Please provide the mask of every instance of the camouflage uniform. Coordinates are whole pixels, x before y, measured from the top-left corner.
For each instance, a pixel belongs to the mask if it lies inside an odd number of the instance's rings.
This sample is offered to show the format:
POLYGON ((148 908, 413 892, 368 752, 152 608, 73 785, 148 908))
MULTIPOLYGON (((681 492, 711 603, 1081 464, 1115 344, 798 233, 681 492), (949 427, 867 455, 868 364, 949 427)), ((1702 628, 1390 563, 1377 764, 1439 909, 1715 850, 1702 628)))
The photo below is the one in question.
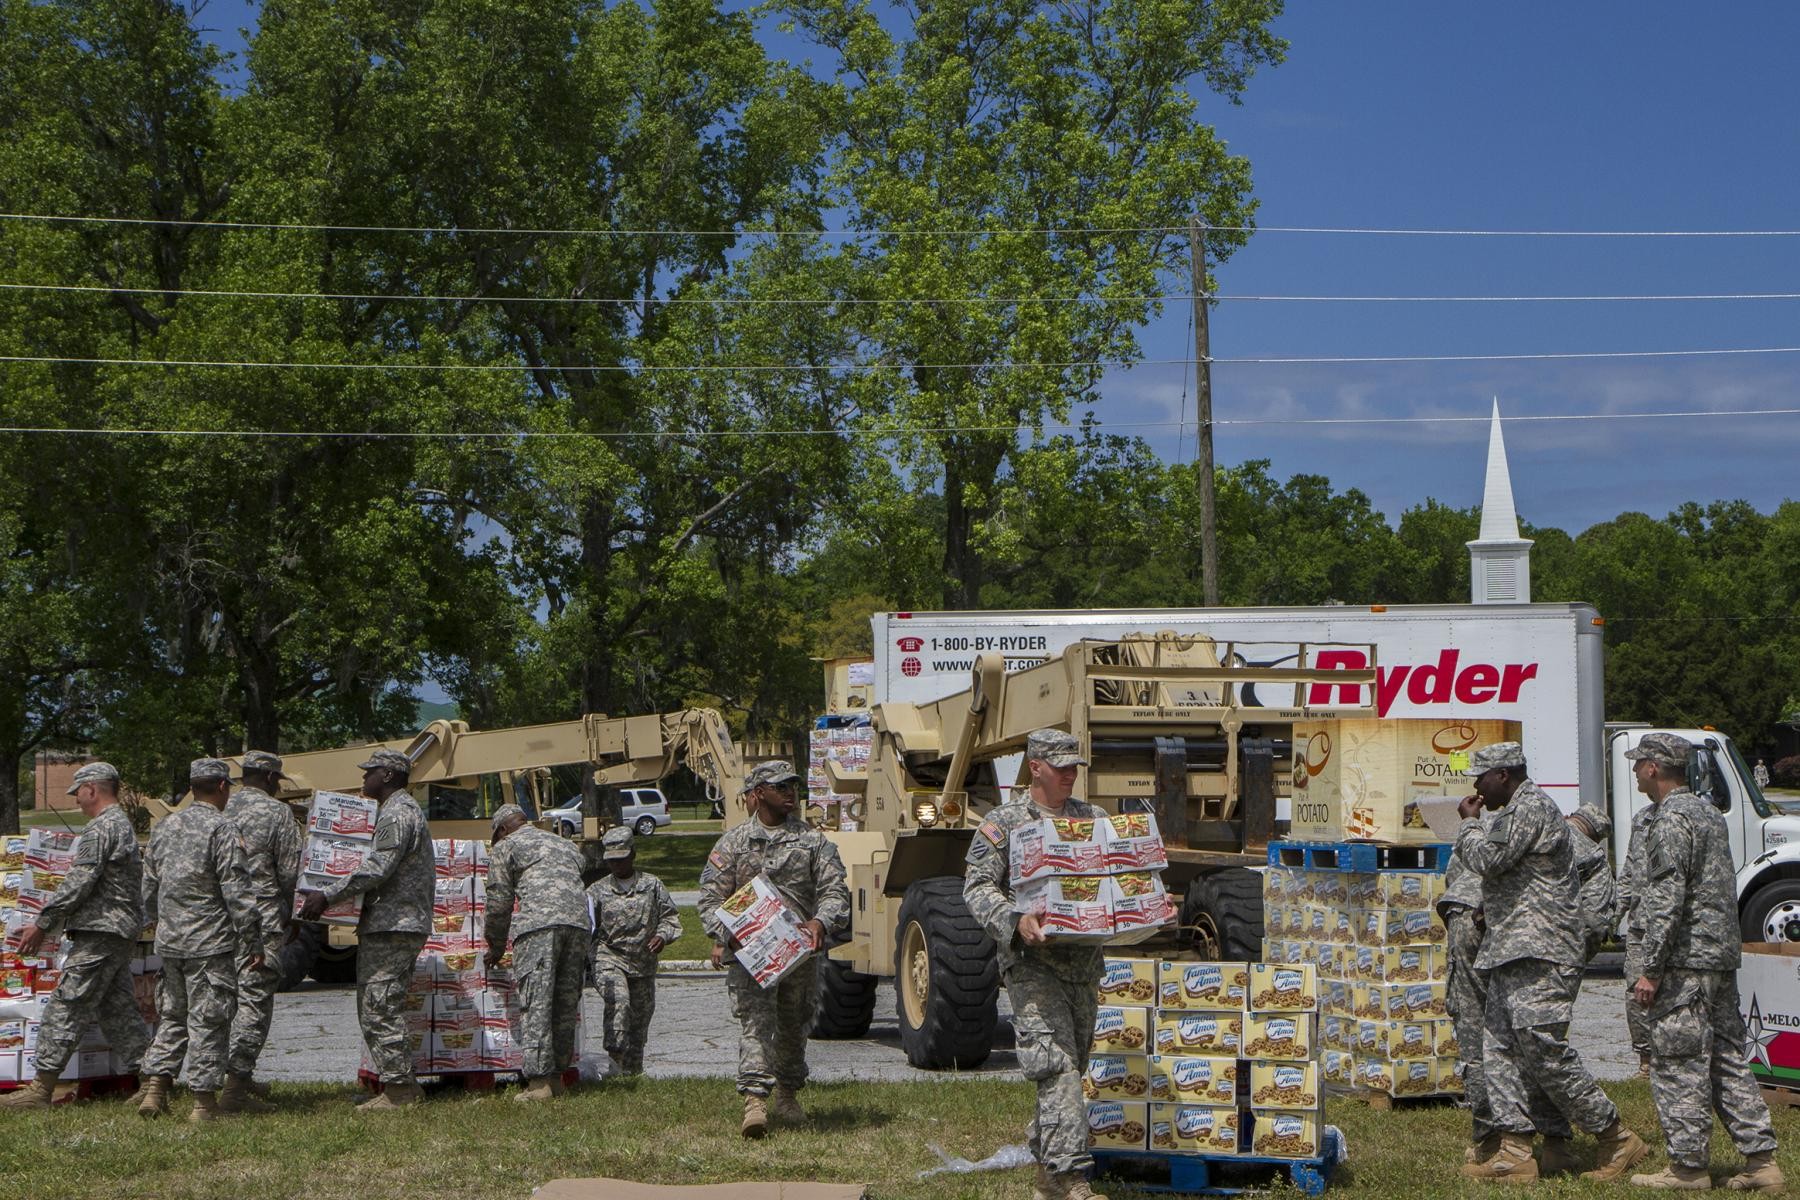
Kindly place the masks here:
MULTIPOLYGON (((236 791, 227 804, 223 815, 237 830, 243 849, 247 876, 259 919, 257 929, 242 948, 237 983, 237 1010, 231 1032, 229 1069, 232 1074, 251 1075, 268 1037, 280 975, 278 962, 290 923, 301 849, 300 828, 288 806, 258 788, 246 785, 236 791), (250 967, 249 960, 259 953, 264 961, 260 967, 250 967)), ((259 764, 274 756, 258 759, 255 751, 245 757, 246 769, 266 769, 259 764)))
POLYGON ((49 1002, 39 1031, 37 1066, 39 1075, 59 1075, 89 1024, 97 1021, 127 1074, 137 1074, 150 1037, 133 994, 130 966, 135 943, 145 924, 141 907, 142 859, 131 821, 116 803, 97 814, 76 843, 74 864, 35 922, 52 936, 60 929, 67 930, 67 950, 61 976, 49 1002))
MULTIPOLYGON (((1454 851, 1482 879, 1486 932, 1475 967, 1487 975, 1482 1067, 1493 1123, 1497 1130, 1530 1138, 1533 1127, 1528 1079, 1536 1082, 1572 1126, 1595 1133, 1610 1129, 1619 1118, 1616 1108, 1569 1045, 1567 1035, 1585 961, 1571 833, 1556 804, 1528 778, 1521 783, 1507 805, 1487 820, 1464 820, 1454 851)), ((1488 769, 1515 764, 1489 762, 1488 769)))
POLYGON ((717 907, 760 873, 775 887, 801 921, 816 919, 823 924, 827 940, 850 923, 850 904, 844 869, 836 846, 793 814, 781 825, 771 829, 755 816, 723 834, 712 850, 700 878, 699 915, 706 934, 728 950, 727 984, 741 1029, 736 1090, 748 1096, 768 1096, 777 1086, 799 1090, 808 1078, 805 1050, 817 1004, 817 971, 813 963, 794 968, 773 986, 765 989, 729 952, 727 933, 716 914, 717 907))
POLYGON ((1568 823, 1575 867, 1579 883, 1578 900, 1585 960, 1591 960, 1605 941, 1616 931, 1619 914, 1617 889, 1604 839, 1611 823, 1592 806, 1584 806, 1574 814, 1596 833, 1594 837, 1572 819, 1568 823))
POLYGON ((188 1087, 197 1092, 214 1092, 224 1083, 236 997, 237 957, 241 945, 257 943, 261 925, 235 826, 211 805, 192 798, 188 805, 156 827, 145 855, 142 895, 146 917, 157 926, 155 947, 163 962, 157 988, 158 1022, 153 1042, 142 1063, 145 1074, 176 1076, 186 1059, 188 1087))
POLYGON ((1727 824, 1716 808, 1683 786, 1663 797, 1648 830, 1642 895, 1636 896, 1635 922, 1642 931, 1639 955, 1642 976, 1660 984, 1648 1012, 1652 1092, 1672 1162, 1695 1169, 1708 1166, 1713 1112, 1717 1112, 1739 1152, 1747 1156, 1776 1148, 1769 1111, 1750 1069, 1735 977, 1741 958, 1741 936, 1737 918, 1735 883, 1727 824))
POLYGON ((573 1059, 589 930, 589 909, 581 884, 581 856, 572 841, 528 825, 515 829, 492 847, 488 869, 485 928, 488 946, 505 946, 509 932, 513 940, 513 971, 521 1012, 520 1042, 523 1053, 523 1072, 530 1078, 558 1075, 573 1059))
MULTIPOLYGON (((1625 930, 1623 973, 1628 991, 1643 974, 1642 940, 1643 930, 1634 910, 1637 899, 1641 896, 1645 873, 1645 859, 1649 828, 1656 812, 1656 806, 1643 807, 1633 818, 1627 856, 1618 878, 1618 903, 1625 930)), ((1627 1025, 1633 1050, 1647 1063, 1650 1052, 1648 1010, 1628 994, 1625 1004, 1627 1025)))
MULTIPOLYGON (((1045 817, 1092 818, 1107 815, 1093 806, 1071 798, 1060 811, 1050 812, 1025 799, 992 810, 972 837, 966 861, 964 894, 972 915, 993 940, 1013 1012, 1017 1056, 1024 1078, 1037 1086, 1036 1109, 1027 1133, 1033 1158, 1054 1176, 1086 1170, 1092 1166, 1086 1110, 1081 1083, 1088 1066, 1103 966, 1103 948, 1092 943, 1059 943, 1054 939, 1044 946, 1026 946, 1016 933, 1019 916, 1010 879, 1009 844, 1011 831, 1045 817)), ((1028 740, 1028 757, 1082 761, 1073 735, 1039 733, 1028 740)))
POLYGON ((603 999, 605 1048, 626 1074, 642 1073, 644 1048, 656 1001, 656 957, 645 948, 652 937, 661 936, 667 944, 682 936, 678 912, 664 884, 655 876, 639 871, 622 880, 607 874, 587 888, 595 923, 592 947, 592 967, 596 989, 603 999))
POLYGON ((375 849, 361 868, 325 892, 327 905, 347 896, 363 895, 363 906, 358 928, 357 1003, 359 1022, 371 1058, 384 1084, 411 1082, 413 1078, 412 1056, 404 1018, 404 998, 418 957, 430 933, 435 889, 435 859, 432 840, 423 814, 414 798, 402 788, 382 800, 376 824, 375 849))

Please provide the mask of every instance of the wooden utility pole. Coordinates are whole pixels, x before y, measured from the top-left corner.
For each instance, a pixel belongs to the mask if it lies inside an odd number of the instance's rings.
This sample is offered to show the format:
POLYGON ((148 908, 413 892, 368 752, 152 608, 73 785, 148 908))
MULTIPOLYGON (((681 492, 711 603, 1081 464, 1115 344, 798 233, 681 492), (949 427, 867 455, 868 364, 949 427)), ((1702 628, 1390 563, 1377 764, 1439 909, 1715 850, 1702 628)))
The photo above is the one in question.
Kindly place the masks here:
POLYGON ((1206 284, 1204 228, 1197 214, 1190 221, 1191 266, 1195 340, 1198 460, 1197 465, 1201 521, 1203 603, 1209 607, 1219 604, 1217 553, 1211 371, 1206 284))

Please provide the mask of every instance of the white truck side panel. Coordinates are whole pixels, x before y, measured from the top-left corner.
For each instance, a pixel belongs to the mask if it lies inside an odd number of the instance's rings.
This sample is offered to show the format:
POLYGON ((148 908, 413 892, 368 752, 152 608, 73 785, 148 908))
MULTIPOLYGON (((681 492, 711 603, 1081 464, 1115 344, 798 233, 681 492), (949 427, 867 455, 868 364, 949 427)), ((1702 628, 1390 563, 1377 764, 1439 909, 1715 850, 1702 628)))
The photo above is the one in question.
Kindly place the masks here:
MULTIPOLYGON (((1077 641, 1170 631, 1208 635, 1247 661, 1273 666, 1291 651, 1278 643, 1306 642, 1316 665, 1366 669, 1355 643, 1376 645, 1378 714, 1454 722, 1478 719, 1519 720, 1532 777, 1568 811, 1587 801, 1605 807, 1603 665, 1597 612, 1583 603, 1526 605, 1349 607, 874 613, 875 701, 929 701, 965 688, 978 653, 1000 652, 1011 672, 1037 663, 1077 641)), ((1311 704, 1362 703, 1358 688, 1313 687, 1311 704)), ((1263 697, 1260 703, 1285 704, 1288 697, 1263 697)))

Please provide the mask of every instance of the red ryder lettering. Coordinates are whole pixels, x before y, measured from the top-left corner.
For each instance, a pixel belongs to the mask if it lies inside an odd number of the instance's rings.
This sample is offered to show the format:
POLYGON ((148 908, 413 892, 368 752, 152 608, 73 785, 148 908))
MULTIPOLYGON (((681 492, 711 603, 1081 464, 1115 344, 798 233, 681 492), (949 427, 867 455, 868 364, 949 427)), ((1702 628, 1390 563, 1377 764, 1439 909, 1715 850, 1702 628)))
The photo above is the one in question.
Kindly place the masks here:
MULTIPOLYGON (((1459 665, 1460 650, 1453 647, 1441 651, 1435 664, 1422 665, 1377 666, 1376 698, 1378 715, 1386 716, 1394 701, 1403 693, 1412 704, 1507 704, 1519 702, 1522 686, 1538 676, 1538 663, 1496 665, 1481 663, 1459 665)), ((1361 684, 1313 684, 1308 690, 1307 703, 1313 707, 1363 704, 1361 684)), ((1342 670, 1367 670, 1367 653, 1358 649, 1323 649, 1318 652, 1316 663, 1319 668, 1342 670)))

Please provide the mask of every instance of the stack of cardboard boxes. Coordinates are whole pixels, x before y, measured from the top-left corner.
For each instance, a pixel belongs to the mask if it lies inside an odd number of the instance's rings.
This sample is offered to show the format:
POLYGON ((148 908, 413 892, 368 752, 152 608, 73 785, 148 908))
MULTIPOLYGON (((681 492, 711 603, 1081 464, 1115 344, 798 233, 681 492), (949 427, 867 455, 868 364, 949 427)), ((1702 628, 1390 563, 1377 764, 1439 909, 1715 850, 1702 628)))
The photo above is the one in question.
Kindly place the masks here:
POLYGON ((1266 962, 1315 969, 1320 981, 1320 1042, 1325 1081, 1333 1086, 1399 1097, 1461 1094, 1457 1045, 1445 1003, 1445 929, 1435 910, 1444 877, 1436 872, 1380 871, 1309 871, 1274 865, 1264 875, 1266 937, 1263 956, 1266 962))
POLYGON ((847 772, 866 770, 872 747, 873 729, 864 717, 859 724, 836 724, 811 730, 807 774, 808 804, 824 807, 828 814, 836 807, 841 828, 854 830, 856 822, 848 816, 848 806, 859 797, 832 791, 825 763, 835 761, 847 772))
POLYGON ((1013 829, 1009 836, 1009 862, 1017 912, 1036 914, 1047 937, 1121 945, 1145 940, 1176 917, 1176 910, 1161 881, 1160 871, 1167 866, 1167 855, 1153 817, 1148 814, 1125 814, 1099 818, 1045 818, 1013 829))
POLYGON ((1090 1067, 1084 1084, 1092 1142, 1097 1149, 1152 1151, 1157 1153, 1309 1159, 1320 1156, 1324 1094, 1318 1034, 1319 987, 1314 967, 1240 962, 1180 962, 1120 958, 1106 960, 1090 1067))
MULTIPOLYGON (((27 1082, 35 1077, 38 1032, 51 994, 60 978, 66 949, 61 938, 46 940, 32 957, 15 953, 24 927, 33 923, 72 866, 80 829, 36 828, 28 834, 0 837, 0 924, 4 925, 6 950, 0 952, 0 1088, 27 1082)), ((63 1081, 96 1081, 124 1076, 124 1064, 114 1054, 98 1025, 89 1025, 61 1074, 63 1081)), ((146 1022, 155 1024, 155 987, 161 960, 140 942, 132 959, 133 991, 146 1022)))
POLYGON ((738 943, 735 956, 761 987, 768 988, 791 972, 813 952, 814 945, 810 935, 777 889, 763 875, 758 875, 731 896, 715 910, 715 915, 738 943))
MULTIPOLYGON (((294 911, 298 915, 304 891, 326 891, 338 881, 357 871, 373 851, 378 802, 363 796, 321 791, 315 793, 309 812, 294 911)), ((361 896, 346 899, 329 907, 320 918, 324 923, 355 927, 361 915, 361 896)))

